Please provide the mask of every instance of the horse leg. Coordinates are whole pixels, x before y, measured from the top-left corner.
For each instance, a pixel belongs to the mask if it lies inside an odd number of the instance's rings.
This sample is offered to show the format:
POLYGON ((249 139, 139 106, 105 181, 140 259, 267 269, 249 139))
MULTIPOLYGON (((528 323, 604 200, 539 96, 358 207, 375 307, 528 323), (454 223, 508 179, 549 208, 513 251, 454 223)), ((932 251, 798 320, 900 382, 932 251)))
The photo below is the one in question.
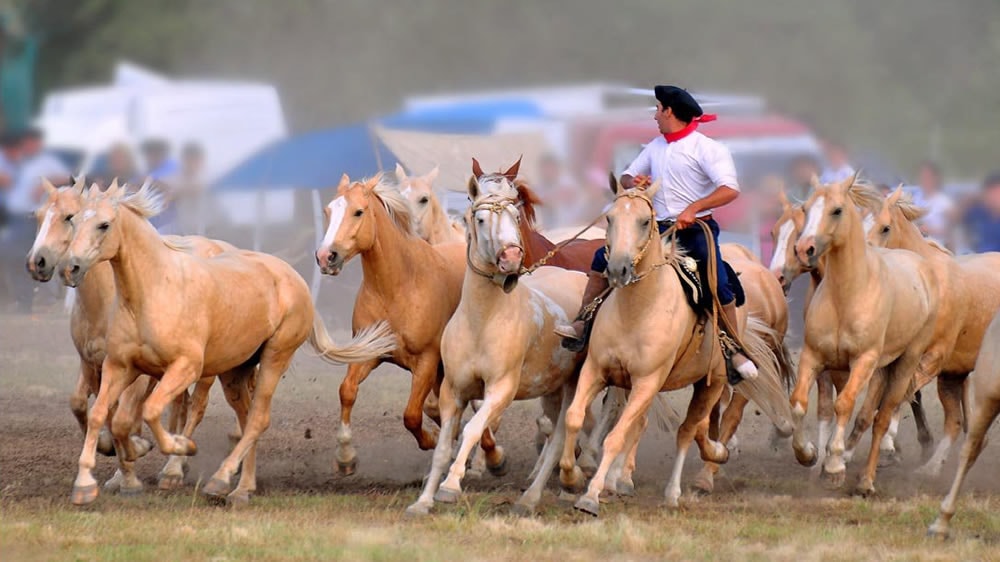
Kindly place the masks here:
POLYGON ((554 468, 565 438, 565 426, 566 412, 575 391, 575 385, 567 382, 557 394, 558 398, 559 410, 556 419, 556 424, 553 432, 547 440, 541 455, 543 460, 536 476, 529 487, 513 506, 514 512, 521 515, 528 515, 533 513, 540 500, 546 483, 552 474, 554 468))
POLYGON ((468 422, 462 432, 462 437, 459 450, 445 480, 441 484, 434 497, 435 501, 446 503, 455 503, 461 494, 461 482, 466 470, 466 461, 472 450, 481 439, 484 432, 488 426, 494 423, 513 400, 516 393, 519 373, 514 372, 504 374, 494 383, 485 389, 482 407, 468 422))
POLYGON ((338 446, 336 452, 337 471, 346 476, 354 474, 357 466, 357 453, 352 443, 351 420, 351 414, 356 401, 359 386, 380 363, 379 359, 361 363, 349 364, 347 374, 340 385, 339 392, 341 411, 341 422, 337 435, 338 446))
POLYGON ((111 363, 106 359, 103 367, 100 385, 94 405, 89 411, 87 430, 78 464, 78 473, 74 483, 71 500, 74 505, 85 505, 93 502, 98 497, 98 485, 92 474, 93 469, 96 465, 96 450, 99 433, 105 425, 111 404, 116 403, 123 392, 136 378, 136 374, 129 367, 111 363))
POLYGON ((634 471, 636 467, 636 459, 639 443, 641 438, 648 426, 648 417, 643 416, 639 421, 640 425, 638 432, 639 437, 636 438, 631 446, 627 451, 621 464, 617 477, 611 481, 614 485, 614 489, 617 494, 623 496, 635 496, 635 487, 633 479, 634 471))
MULTIPOLYGON (((868 385, 866 392, 865 400, 855 418, 855 423, 852 431, 846 442, 844 458, 845 463, 851 462, 857 442, 871 426, 873 422, 880 403, 882 402, 886 386, 886 372, 882 370, 877 370, 868 385)), ((896 413, 892 412, 894 418, 896 413)))
POLYGON ((956 442, 962 429, 962 402, 964 377, 952 377, 938 376, 937 381, 938 395, 944 411, 944 433, 933 455, 917 472, 926 477, 934 478, 938 477, 943 466, 948 459, 952 445, 956 442))
MULTIPOLYGON (((242 434, 245 430, 252 400, 251 382, 257 369, 256 365, 244 365, 221 376, 226 378, 223 387, 227 393, 227 401, 234 410, 242 434)), ((227 499, 230 504, 248 504, 251 495, 256 492, 256 458, 257 446, 255 442, 249 449, 242 462, 239 482, 235 490, 228 495, 227 499)))
POLYGON ((143 418, 153 434, 161 451, 168 455, 192 455, 196 453, 197 448, 194 442, 183 436, 169 433, 163 426, 161 418, 163 411, 177 396, 200 378, 202 366, 199 360, 195 360, 185 357, 180 357, 169 365, 143 406, 143 418))
POLYGON ((857 487, 859 493, 866 496, 875 493, 874 483, 879 457, 881 440, 886 433, 892 417, 904 400, 913 379, 913 374, 919 360, 919 355, 904 353, 886 372, 887 384, 872 431, 872 438, 868 460, 857 487))
POLYGON ((423 404, 435 383, 440 358, 436 354, 421 356, 412 372, 411 390, 403 416, 404 426, 414 435, 421 450, 431 450, 435 448, 438 436, 438 430, 426 431, 423 426, 423 404))
MULTIPOLYGON (((720 426, 713 432, 711 414, 709 420, 708 437, 728 446, 734 436, 737 429, 743 418, 745 408, 750 400, 738 392, 733 392, 732 398, 721 417, 721 421, 714 422, 720 426)), ((718 472, 721 465, 711 462, 705 462, 704 466, 694 480, 693 488, 709 495, 714 489, 714 477, 718 472)), ((713 415, 717 415, 717 410, 721 401, 713 408, 713 415)))
MULTIPOLYGON (((968 437, 962 449, 960 463, 949 492, 941 504, 939 516, 929 528, 928 534, 942 538, 946 538, 949 534, 950 522, 956 511, 957 499, 967 473, 975 463, 985 444, 986 435, 990 427, 1000 412, 1000 398, 986 396, 986 392, 979 392, 975 397, 975 402, 971 418, 968 437)), ((983 370, 982 375, 988 374, 983 370)))
POLYGON ((539 428, 536 434, 536 447, 540 436, 542 437, 541 446, 538 457, 528 477, 529 482, 533 482, 537 477, 545 458, 546 449, 550 447, 552 442, 552 436, 555 429, 550 422, 557 422, 560 415, 562 414, 564 407, 568 406, 569 399, 562 401, 560 393, 553 393, 540 397, 543 413, 537 420, 539 428), (549 431, 546 432, 541 429, 545 421, 549 422, 548 427, 549 431))
POLYGON ((459 403, 447 378, 441 385, 438 403, 441 419, 441 433, 434 451, 430 470, 425 482, 423 490, 417 501, 412 504, 407 508, 406 513, 412 515, 427 515, 434 504, 434 498, 445 470, 451 460, 453 441, 452 436, 456 426, 461 423, 461 416, 464 405, 459 403))
POLYGON ((140 416, 142 406, 150 388, 155 382, 148 376, 142 375, 126 388, 119 398, 118 406, 112 416, 111 431, 119 466, 112 478, 105 483, 104 488, 106 492, 124 495, 137 495, 142 493, 143 485, 135 473, 134 462, 152 449, 151 443, 134 432, 136 421, 140 416))
MULTIPOLYGON (((178 414, 177 418, 184 418, 183 427, 171 427, 171 431, 182 431, 184 436, 190 439, 195 429, 201 422, 207 407, 210 389, 214 382, 216 377, 206 377, 201 379, 196 383, 194 392, 187 401, 188 394, 186 390, 177 397, 184 400, 175 400, 171 409, 171 418, 175 418, 174 413, 184 408, 184 415, 178 414)), ((176 455, 171 455, 159 474, 158 488, 162 490, 170 490, 177 489, 183 486, 184 472, 187 457, 176 455)))
MULTIPOLYGON (((909 404, 914 417, 914 420, 918 436, 918 441, 921 446, 924 457, 929 454, 934 443, 934 439, 929 427, 922 404, 921 390, 917 389, 913 399, 909 404)), ((965 428, 965 419, 963 415, 963 431, 965 428)))
POLYGON ((792 407, 792 415, 795 426, 793 434, 793 448, 797 461, 804 466, 812 466, 816 461, 817 457, 815 445, 807 440, 804 418, 808 409, 809 394, 813 382, 823 366, 817 353, 807 346, 803 349, 800 357, 797 381, 789 402, 792 407))
POLYGON ((671 508, 678 507, 681 494, 681 479, 684 462, 692 440, 697 440, 703 461, 723 463, 728 459, 728 451, 724 445, 708 438, 708 418, 711 408, 718 400, 724 385, 719 381, 710 386, 705 377, 694 384, 694 390, 685 419, 677 431, 677 453, 670 479, 665 491, 666 505, 671 508))
MULTIPOLYGON (((857 395, 868 383, 873 376, 879 355, 879 351, 869 351, 857 357, 852 364, 849 380, 835 402, 835 412, 837 420, 833 436, 828 446, 827 457, 824 464, 824 472, 830 476, 833 483, 839 485, 843 480, 846 468, 843 456, 845 448, 845 439, 846 427, 855 406, 857 395)), ((874 442, 874 446, 877 450, 878 442, 874 442)), ((890 416, 892 412, 888 411, 885 416, 890 416)))
MULTIPOLYGON (((656 373, 648 376, 632 380, 632 389, 620 418, 604 441, 602 458, 597 471, 591 480, 585 494, 580 497, 573 507, 597 517, 599 509, 599 497, 605 486, 607 474, 612 464, 623 451, 629 450, 638 437, 649 408, 654 398, 662 386, 662 380, 656 373)), ((569 450, 570 443, 567 441, 564 452, 564 461, 567 453, 572 454, 569 450)))
MULTIPOLYGON (((566 436, 560 461, 560 484, 565 491, 574 493, 584 485, 584 474, 576 462, 575 450, 578 433, 582 428, 587 409, 596 396, 604 388, 605 383, 596 366, 588 357, 585 362, 580 373, 573 399, 566 413, 566 436)), ((604 463, 606 454, 602 451, 601 463, 604 463)))
MULTIPOLYGON (((276 386, 287 369, 298 345, 280 345, 276 342, 280 334, 276 333, 265 345, 260 359, 258 373, 252 394, 249 415, 240 440, 229 454, 203 489, 203 493, 209 496, 222 497, 229 493, 231 477, 243 462, 240 486, 244 485, 244 479, 255 478, 255 454, 250 455, 255 449, 259 436, 270 426, 271 403, 276 386)), ((230 500, 242 500, 243 498, 230 496, 230 500)))

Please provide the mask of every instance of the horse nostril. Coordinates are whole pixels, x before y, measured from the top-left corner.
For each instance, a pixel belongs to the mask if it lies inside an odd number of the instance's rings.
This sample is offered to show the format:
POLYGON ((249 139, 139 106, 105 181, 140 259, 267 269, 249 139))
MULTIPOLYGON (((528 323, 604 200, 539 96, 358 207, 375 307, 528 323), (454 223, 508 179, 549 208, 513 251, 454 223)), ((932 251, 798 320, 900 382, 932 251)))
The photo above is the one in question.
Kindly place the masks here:
POLYGON ((337 260, 338 254, 337 252, 332 252, 328 255, 327 262, 328 264, 332 264, 337 260))
POLYGON ((785 278, 783 274, 781 274, 778 276, 778 280, 780 284, 784 284, 785 280, 785 278))
POLYGON ((46 261, 45 263, 45 258, 40 256, 36 261, 35 266, 36 264, 36 268, 40 269, 44 269, 45 267, 46 261))
POLYGON ((621 273, 621 274, 624 279, 627 275, 627 268, 623 266, 621 273))
POLYGON ((79 273, 80 269, 80 266, 78 265, 73 265, 71 268, 71 274, 75 275, 79 273))
POLYGON ((806 251, 806 255, 809 257, 813 257, 813 256, 815 252, 815 247, 813 246, 809 246, 806 251))

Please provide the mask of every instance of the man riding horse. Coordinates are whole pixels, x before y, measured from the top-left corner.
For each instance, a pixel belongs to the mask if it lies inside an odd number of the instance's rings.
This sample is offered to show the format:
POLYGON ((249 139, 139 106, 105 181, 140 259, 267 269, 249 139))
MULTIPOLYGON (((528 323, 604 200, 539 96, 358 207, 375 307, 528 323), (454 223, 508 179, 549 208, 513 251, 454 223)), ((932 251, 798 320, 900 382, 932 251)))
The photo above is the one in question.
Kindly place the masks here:
MULTIPOLYGON (((714 240, 714 257, 717 274, 717 294, 721 309, 724 328, 731 336, 736 337, 737 320, 735 290, 740 290, 739 281, 722 260, 718 244, 719 227, 712 217, 712 210, 730 203, 738 197, 740 191, 733 159, 728 149, 719 142, 696 131, 698 124, 714 120, 716 115, 705 114, 694 98, 685 90, 675 86, 657 85, 654 90, 657 106, 654 118, 662 135, 650 142, 624 172, 620 180, 622 187, 644 189, 657 179, 662 183, 652 200, 660 234, 675 226, 674 236, 689 256, 696 260, 701 279, 708 279, 708 245, 704 231, 695 221, 699 219, 707 224, 714 240)), ((586 344, 586 329, 594 310, 592 303, 606 292, 609 286, 605 273, 607 267, 606 248, 602 247, 595 253, 579 316, 571 325, 557 326, 556 333, 564 337, 563 345, 572 350, 582 350, 586 344)), ((740 377, 755 370, 750 360, 731 338, 725 346, 733 369, 740 377)))

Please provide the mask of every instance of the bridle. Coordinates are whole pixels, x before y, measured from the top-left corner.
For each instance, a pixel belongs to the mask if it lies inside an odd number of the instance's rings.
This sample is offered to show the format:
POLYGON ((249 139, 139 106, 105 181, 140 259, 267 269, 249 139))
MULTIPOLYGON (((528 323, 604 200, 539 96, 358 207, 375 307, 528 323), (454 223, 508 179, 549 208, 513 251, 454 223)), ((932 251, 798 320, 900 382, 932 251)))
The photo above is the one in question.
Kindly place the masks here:
MULTIPOLYGON (((672 237, 677 228, 676 223, 670 226, 663 234, 659 236, 655 215, 655 211, 651 200, 642 190, 630 189, 616 195, 614 201, 624 198, 635 200, 640 200, 646 204, 650 213, 650 224, 648 236, 640 251, 631 259, 633 270, 637 269, 644 258, 653 240, 661 240, 665 238, 671 238, 673 244, 676 244, 676 239, 672 237)), ((669 258, 650 267, 647 271, 633 275, 626 285, 630 285, 641 280, 653 272, 670 263, 669 258)), ((606 255, 610 256, 610 244, 607 238, 605 244, 606 255)))
MULTIPOLYGON (((517 285, 519 276, 531 272, 522 266, 518 272, 513 274, 486 271, 475 264, 472 255, 478 233, 472 220, 479 211, 488 211, 490 215, 490 227, 492 228, 493 215, 499 216, 506 212, 512 212, 516 223, 520 220, 520 214, 521 202, 511 198, 500 195, 488 195, 472 205, 466 215, 468 241, 466 251, 467 265, 472 272, 489 280, 503 289, 504 293, 510 293, 517 285)), ((509 246, 521 250, 523 255, 524 248, 521 244, 509 246)))

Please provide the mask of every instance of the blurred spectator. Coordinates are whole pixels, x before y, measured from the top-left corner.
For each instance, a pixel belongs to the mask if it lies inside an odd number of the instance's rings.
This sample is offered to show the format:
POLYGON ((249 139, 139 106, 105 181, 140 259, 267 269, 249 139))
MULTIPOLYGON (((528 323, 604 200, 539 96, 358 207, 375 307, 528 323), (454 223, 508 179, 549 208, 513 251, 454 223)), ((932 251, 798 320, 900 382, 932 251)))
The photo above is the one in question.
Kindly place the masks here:
POLYGON ((789 171, 790 183, 787 187, 786 194, 790 200, 804 201, 807 199, 812 188, 812 179, 814 176, 819 178, 821 174, 821 168, 819 163, 815 158, 810 155, 802 155, 797 157, 791 162, 789 171))
POLYGON ((825 184, 842 181, 849 178, 855 173, 855 169, 850 165, 847 151, 843 144, 829 140, 825 145, 826 168, 820 177, 821 182, 825 184))
POLYGON ((965 214, 964 222, 972 251, 979 253, 995 251, 1000 251, 1000 170, 988 176, 984 182, 981 200, 973 205, 965 214))
POLYGON ((876 183, 876 188, 883 197, 887 197, 891 194, 893 190, 888 184, 884 183, 876 183))
POLYGON ((924 235, 932 237, 951 249, 954 249, 952 234, 955 222, 956 206, 952 198, 941 190, 941 177, 940 168, 932 161, 926 160, 921 163, 919 175, 919 191, 918 204, 928 210, 927 215, 921 219, 919 226, 924 235))
POLYGON ((22 133, 20 145, 21 164, 7 198, 7 204, 10 215, 4 245, 5 271, 10 277, 9 282, 19 313, 31 313, 33 303, 35 284, 24 271, 24 259, 35 237, 36 223, 33 214, 43 197, 42 177, 57 185, 66 185, 70 179, 70 173, 61 160, 43 149, 42 133, 39 129, 31 128, 22 133))
POLYGON ((146 139, 141 148, 147 169, 146 176, 152 178, 164 198, 164 209, 159 215, 152 217, 150 221, 157 229, 159 233, 164 235, 177 233, 177 212, 175 206, 177 194, 175 189, 180 167, 176 161, 170 157, 170 151, 168 143, 162 139, 146 139))
POLYGON ((102 183, 106 188, 116 178, 121 182, 129 184, 133 189, 137 189, 142 182, 142 178, 139 172, 132 149, 125 143, 116 143, 110 149, 107 156, 106 170, 100 175, 104 176, 102 183))
POLYGON ((544 204, 539 209, 542 215, 542 226, 546 228, 558 228, 573 224, 580 220, 584 211, 585 200, 578 186, 568 177, 560 160, 554 154, 546 153, 541 158, 539 164, 539 181, 537 186, 538 192, 544 204))
POLYGON ((7 197, 14 184, 21 158, 20 149, 20 136, 11 132, 5 132, 0 138, 0 230, 5 225, 7 216, 7 197))
POLYGON ((207 201, 206 196, 206 187, 203 175, 205 154, 201 145, 192 142, 185 145, 181 152, 180 173, 172 186, 172 191, 175 197, 175 203, 179 230, 186 234, 196 233, 203 234, 205 227, 207 201))

